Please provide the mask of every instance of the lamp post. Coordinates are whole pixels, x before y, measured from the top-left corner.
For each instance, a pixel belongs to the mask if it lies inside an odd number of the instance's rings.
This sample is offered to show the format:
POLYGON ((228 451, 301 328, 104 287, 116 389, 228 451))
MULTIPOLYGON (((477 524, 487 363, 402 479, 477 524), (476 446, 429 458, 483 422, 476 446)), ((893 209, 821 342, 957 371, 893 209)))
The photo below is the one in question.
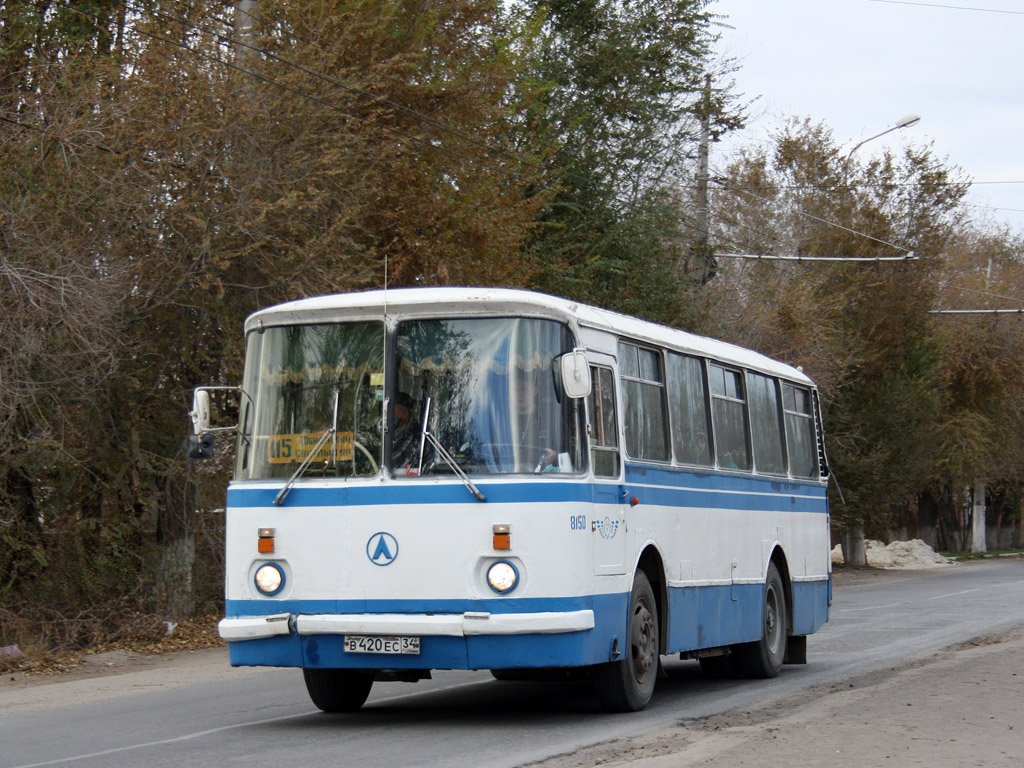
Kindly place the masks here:
POLYGON ((910 114, 897 121, 894 125, 879 133, 864 139, 859 142, 851 149, 847 155, 847 160, 862 146, 866 143, 885 135, 891 132, 916 125, 921 119, 918 115, 910 114))
POLYGON ((853 156, 856 151, 865 144, 873 140, 886 135, 894 131, 913 126, 920 122, 921 117, 915 114, 909 114, 898 120, 892 126, 878 133, 861 140, 852 147, 846 155, 842 165, 842 172, 843 188, 848 191, 848 182, 850 175, 850 164, 853 156))
MULTIPOLYGON (((861 566, 866 565, 866 556, 864 530, 862 521, 856 520, 847 525, 842 541, 842 548, 845 562, 850 565, 861 566)), ((892 126, 855 144, 846 156, 843 166, 844 181, 849 177, 849 165, 854 153, 865 144, 891 132, 916 125, 921 119, 917 114, 909 114, 899 120, 892 126)))

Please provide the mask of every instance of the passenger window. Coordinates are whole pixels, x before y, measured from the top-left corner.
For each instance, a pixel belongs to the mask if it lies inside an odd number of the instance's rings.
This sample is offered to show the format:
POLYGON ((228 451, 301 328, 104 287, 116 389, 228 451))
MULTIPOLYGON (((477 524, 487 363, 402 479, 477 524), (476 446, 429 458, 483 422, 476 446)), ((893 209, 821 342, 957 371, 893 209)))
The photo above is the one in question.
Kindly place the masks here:
POLYGON ((819 471, 811 394, 809 390, 787 383, 782 384, 786 434, 790 471, 793 476, 808 478, 817 478, 819 471))
POLYGON ((671 455, 669 448, 664 379, 661 367, 660 352, 653 350, 641 348, 633 344, 619 343, 619 354, 622 365, 621 371, 627 453, 630 457, 643 460, 668 461, 671 455))
POLYGON ((747 407, 741 372, 712 364, 709 368, 709 375, 712 397, 712 412, 718 465, 724 469, 750 470, 751 466, 749 444, 749 433, 747 423, 747 407))
POLYGON ((673 445, 676 460, 683 464, 713 466, 710 420, 703 362, 697 358, 670 352, 666 355, 667 367, 669 410, 671 416, 673 445))
POLYGON ((787 470, 783 448, 782 424, 776 379, 748 371, 749 404, 751 429, 754 452, 754 461, 757 471, 772 474, 786 474, 787 470))

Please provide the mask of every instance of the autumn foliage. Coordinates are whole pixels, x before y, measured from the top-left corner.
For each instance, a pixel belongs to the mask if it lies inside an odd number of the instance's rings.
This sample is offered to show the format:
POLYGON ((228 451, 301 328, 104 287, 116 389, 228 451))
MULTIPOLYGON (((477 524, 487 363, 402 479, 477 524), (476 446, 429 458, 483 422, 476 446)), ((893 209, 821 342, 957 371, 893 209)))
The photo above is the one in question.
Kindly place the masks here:
POLYGON ((931 309, 968 305, 1012 308, 1024 285, 1018 238, 972 221, 961 204, 967 180, 921 147, 896 156, 845 158, 823 126, 794 123, 771 148, 737 157, 713 196, 711 244, 699 247, 693 216, 693 160, 702 123, 713 138, 741 123, 728 96, 702 97, 713 54, 713 26, 703 0, 557 2, 478 0, 261 0, 233 5, 205 0, 13 0, 0 10, 0 610, 65 616, 131 596, 146 617, 217 611, 221 593, 222 508, 230 458, 227 447, 200 468, 183 457, 191 390, 198 384, 236 384, 241 376, 242 320, 255 309, 303 296, 389 286, 461 284, 536 288, 738 341, 803 367, 821 384, 830 451, 843 496, 832 505, 837 526, 862 525, 877 535, 937 508, 954 538, 965 484, 984 476, 1007 526, 1017 519, 1024 460, 1020 321, 932 316, 931 309), (865 257, 914 251, 915 261, 818 265, 720 260, 713 280, 691 266, 712 251, 865 257))

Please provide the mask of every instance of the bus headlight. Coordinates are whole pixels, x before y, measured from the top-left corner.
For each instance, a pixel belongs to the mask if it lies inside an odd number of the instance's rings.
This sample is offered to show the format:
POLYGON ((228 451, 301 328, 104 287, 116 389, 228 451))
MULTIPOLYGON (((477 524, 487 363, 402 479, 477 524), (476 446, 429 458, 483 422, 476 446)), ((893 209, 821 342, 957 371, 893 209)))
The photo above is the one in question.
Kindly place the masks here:
POLYGON ((270 596, 274 595, 281 591, 284 586, 285 579, 283 570, 275 563, 265 563, 255 570, 254 580, 257 590, 263 594, 270 596))
POLYGON ((487 571, 487 580, 489 585, 495 592, 502 593, 506 593, 512 590, 517 586, 519 579, 519 575, 518 571, 513 564, 507 561, 499 561, 492 564, 487 571))

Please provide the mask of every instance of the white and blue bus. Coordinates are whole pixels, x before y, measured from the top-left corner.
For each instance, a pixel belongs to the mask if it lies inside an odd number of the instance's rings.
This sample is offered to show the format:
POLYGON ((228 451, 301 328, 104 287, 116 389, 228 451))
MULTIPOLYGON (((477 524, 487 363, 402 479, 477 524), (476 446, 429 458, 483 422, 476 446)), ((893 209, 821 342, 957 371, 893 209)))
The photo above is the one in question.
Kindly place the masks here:
MULTIPOLYGON (((524 291, 483 288, 420 288, 354 293, 301 300, 256 312, 246 321, 246 363, 239 401, 236 467, 226 497, 226 616, 218 626, 234 665, 301 667, 311 700, 325 712, 361 708, 375 680, 417 680, 436 669, 491 670, 498 679, 522 677, 551 668, 588 675, 603 706, 614 711, 640 710, 651 698, 663 654, 698 660, 708 674, 772 678, 784 663, 806 662, 806 638, 827 620, 832 599, 827 474, 816 388, 801 371, 749 350, 563 299, 524 291)), ((208 387, 196 390, 192 456, 212 453, 208 387)))

